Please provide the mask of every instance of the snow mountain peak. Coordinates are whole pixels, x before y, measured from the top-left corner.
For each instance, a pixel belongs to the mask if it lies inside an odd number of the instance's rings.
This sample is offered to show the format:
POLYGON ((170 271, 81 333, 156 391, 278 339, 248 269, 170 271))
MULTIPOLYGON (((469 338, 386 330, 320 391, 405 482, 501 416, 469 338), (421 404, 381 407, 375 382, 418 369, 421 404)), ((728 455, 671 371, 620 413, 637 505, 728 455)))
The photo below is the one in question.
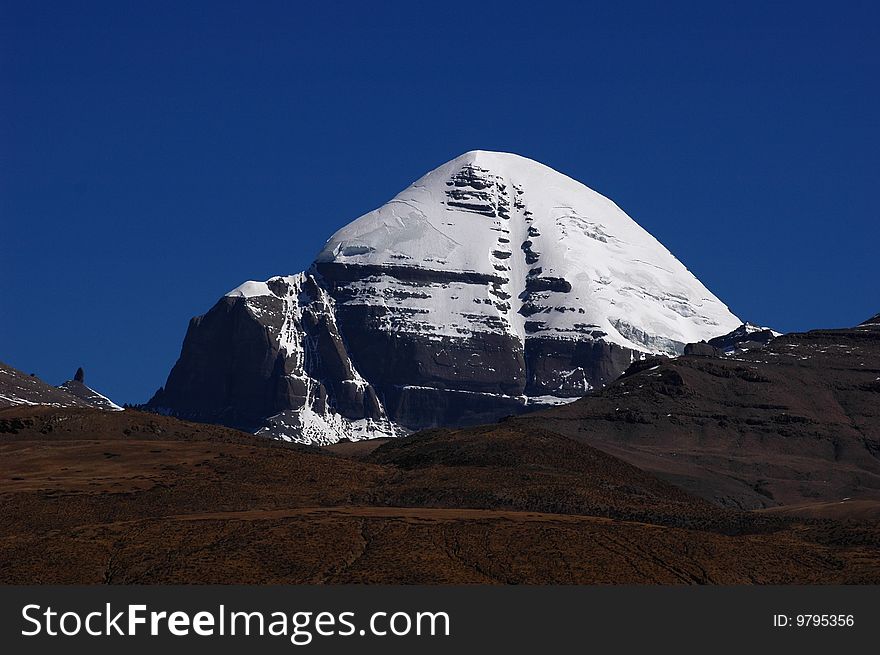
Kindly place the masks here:
POLYGON ((325 443, 339 439, 389 435, 425 427, 489 421, 532 405, 562 402, 609 383, 645 353, 680 354, 685 345, 728 333, 742 323, 661 244, 606 197, 547 166, 515 154, 473 150, 435 168, 375 210, 361 216, 332 235, 306 273, 243 284, 225 296, 209 313, 192 321, 181 356, 164 389, 151 404, 186 417, 214 420, 298 441, 325 443))
MULTIPOLYGON (((485 290, 471 287, 444 306, 443 321, 432 314, 429 322, 443 334, 501 322, 508 331, 521 337, 547 335, 574 337, 601 332, 604 340, 645 352, 679 352, 684 344, 725 333, 741 322, 666 249, 608 198, 547 166, 518 155, 477 150, 466 153, 428 173, 384 205, 335 232, 316 259, 317 268, 329 263, 352 267, 383 267, 389 270, 413 267, 453 274, 474 274, 485 282, 485 290)), ((418 309, 433 302, 400 297, 398 303, 418 309)), ((390 303, 395 303, 393 289, 388 288, 390 303)))

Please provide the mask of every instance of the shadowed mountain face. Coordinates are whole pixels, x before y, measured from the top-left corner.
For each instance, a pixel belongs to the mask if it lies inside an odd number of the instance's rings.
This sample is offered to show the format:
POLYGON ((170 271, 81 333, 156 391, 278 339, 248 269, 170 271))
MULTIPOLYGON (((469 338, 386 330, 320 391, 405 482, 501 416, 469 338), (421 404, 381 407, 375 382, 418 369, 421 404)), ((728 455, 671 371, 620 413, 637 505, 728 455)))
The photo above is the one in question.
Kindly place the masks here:
POLYGON ((318 450, 247 435, 226 428, 131 411, 14 407, 0 411, 0 582, 7 583, 599 583, 829 583, 880 582, 880 530, 876 521, 840 522, 722 510, 587 445, 543 431, 498 426, 462 431, 440 430, 390 442, 363 459, 341 457, 318 450))
POLYGON ((726 357, 685 356, 675 359, 656 359, 638 363, 610 387, 565 406, 509 421, 521 431, 537 427, 585 442, 661 477, 715 503, 732 507, 755 508, 784 504, 842 500, 848 497, 880 499, 880 321, 875 318, 853 328, 784 335, 761 348, 726 357))

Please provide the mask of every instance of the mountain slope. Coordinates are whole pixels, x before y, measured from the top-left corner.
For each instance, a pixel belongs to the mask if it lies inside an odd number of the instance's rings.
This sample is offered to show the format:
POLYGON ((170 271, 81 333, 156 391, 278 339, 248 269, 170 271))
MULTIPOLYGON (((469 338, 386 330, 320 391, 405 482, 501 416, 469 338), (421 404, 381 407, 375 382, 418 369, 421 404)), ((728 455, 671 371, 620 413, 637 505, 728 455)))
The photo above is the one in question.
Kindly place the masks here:
POLYGON ((84 381, 84 373, 82 368, 79 368, 75 374, 74 378, 65 382, 59 386, 59 388, 76 397, 91 406, 100 409, 111 411, 120 411, 124 409, 105 396, 86 385, 84 381))
POLYGON ((71 394, 65 390, 50 385, 35 376, 28 375, 12 367, 0 362, 0 408, 10 407, 22 405, 45 405, 53 407, 88 407, 89 403, 71 394))
POLYGON ((782 335, 764 346, 721 357, 686 356, 674 359, 651 359, 635 364, 626 375, 610 386, 573 403, 510 421, 521 429, 537 428, 562 434, 594 446, 718 504, 749 509, 795 503, 840 502, 847 498, 880 501, 880 322, 869 321, 853 328, 782 335))
POLYGON ((90 407, 118 412, 122 408, 103 395, 85 385, 82 376, 82 369, 78 370, 74 378, 57 387, 51 386, 35 376, 26 374, 12 367, 0 362, 0 408, 20 406, 36 406, 41 405, 49 407, 90 407))
POLYGON ((683 527, 696 527, 730 531, 740 524, 740 517, 721 509, 618 459, 588 445, 539 428, 519 430, 510 422, 497 425, 457 429, 435 429, 387 442, 364 459, 370 462, 394 466, 401 472, 385 486, 386 503, 398 506, 455 507, 589 515, 683 527))
POLYGON ((667 250, 608 199, 548 167, 516 155, 473 150, 428 173, 379 209, 365 215, 333 234, 307 273, 242 284, 190 325, 180 357, 163 389, 148 403, 152 409, 310 443, 384 436, 432 426, 473 424, 575 398, 616 378, 631 362, 652 353, 680 354, 686 344, 727 333, 742 323, 667 250))
POLYGON ((390 442, 366 462, 334 456, 313 448, 259 438, 214 425, 194 424, 138 411, 110 412, 86 408, 12 407, 0 411, 0 583, 34 584, 351 583, 711 584, 876 583, 880 578, 877 521, 807 521, 716 508, 586 445, 553 435, 498 426, 476 432, 443 430, 390 442))

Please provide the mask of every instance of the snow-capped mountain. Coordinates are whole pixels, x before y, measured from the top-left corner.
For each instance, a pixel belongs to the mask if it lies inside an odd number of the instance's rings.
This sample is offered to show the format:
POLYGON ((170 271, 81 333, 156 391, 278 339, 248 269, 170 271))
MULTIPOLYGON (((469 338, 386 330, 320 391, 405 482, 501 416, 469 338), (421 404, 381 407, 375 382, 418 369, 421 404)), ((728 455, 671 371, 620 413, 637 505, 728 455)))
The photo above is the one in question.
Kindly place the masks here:
POLYGON ((531 405, 563 402, 614 380, 634 359, 649 353, 680 354, 685 345, 727 333, 743 323, 654 238, 611 201, 582 184, 537 162, 513 154, 471 151, 430 172, 382 206, 335 232, 306 273, 244 284, 229 293, 206 315, 192 320, 179 361, 150 405, 187 417, 218 421, 294 440, 319 443, 386 435, 436 425, 457 425, 497 419, 531 405))

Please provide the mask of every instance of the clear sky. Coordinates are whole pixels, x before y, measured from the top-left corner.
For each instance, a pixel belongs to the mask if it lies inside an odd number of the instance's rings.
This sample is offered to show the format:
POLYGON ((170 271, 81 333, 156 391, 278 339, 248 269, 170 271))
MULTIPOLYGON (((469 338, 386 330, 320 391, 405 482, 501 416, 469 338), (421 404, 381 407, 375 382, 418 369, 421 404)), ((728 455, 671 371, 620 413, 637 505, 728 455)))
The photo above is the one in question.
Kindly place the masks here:
POLYGON ((541 161, 607 195, 661 241, 740 317, 786 331, 855 324, 880 310, 878 183, 880 179, 880 13, 875 2, 648 2, 309 2, 1 2, 0 7, 0 359, 57 385, 83 365, 88 383, 120 402, 143 402, 161 385, 178 355, 188 321, 244 280, 300 272, 337 228, 381 204, 428 170, 469 149, 507 150, 541 161))

